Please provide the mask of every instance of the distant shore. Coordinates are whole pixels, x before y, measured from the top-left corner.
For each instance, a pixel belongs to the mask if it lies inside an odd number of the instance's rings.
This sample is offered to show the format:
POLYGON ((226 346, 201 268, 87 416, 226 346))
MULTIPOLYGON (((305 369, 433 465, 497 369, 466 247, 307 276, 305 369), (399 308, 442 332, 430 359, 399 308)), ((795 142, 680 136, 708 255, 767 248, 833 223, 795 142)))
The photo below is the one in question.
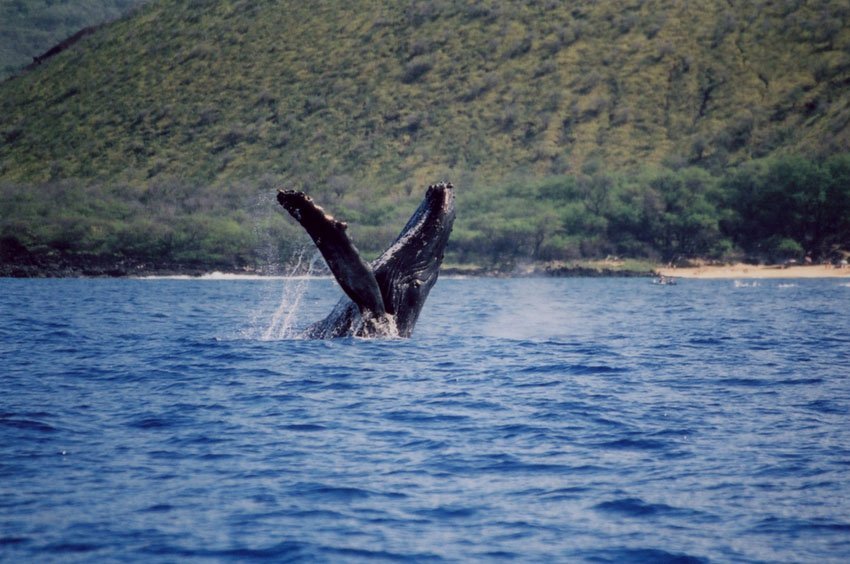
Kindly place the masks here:
MULTIPOLYGON (((841 268, 824 265, 765 266, 739 263, 730 265, 704 265, 684 267, 663 267, 646 263, 625 264, 613 261, 590 261, 584 263, 562 264, 529 264, 511 269, 490 268, 467 265, 445 265, 440 272, 443 276, 476 278, 487 277, 511 278, 546 277, 610 277, 652 277, 661 276, 692 279, 825 278, 850 278, 850 268, 841 268)), ((276 277, 285 276, 285 272, 276 269, 272 271, 214 266, 206 267, 198 265, 150 265, 119 263, 109 264, 75 263, 69 261, 56 264, 30 264, 20 265, 0 264, 0 277, 31 278, 96 278, 183 277, 188 278, 209 277, 214 274, 230 277, 276 277)), ((330 272, 319 270, 314 276, 329 276, 330 272)))
POLYGON ((850 268, 840 268, 829 265, 810 265, 776 266, 754 265, 740 263, 731 265, 711 265, 691 267, 669 267, 659 268, 655 271, 660 275, 671 277, 695 279, 766 279, 770 278, 779 279, 786 278, 790 279, 813 278, 850 278, 850 268))

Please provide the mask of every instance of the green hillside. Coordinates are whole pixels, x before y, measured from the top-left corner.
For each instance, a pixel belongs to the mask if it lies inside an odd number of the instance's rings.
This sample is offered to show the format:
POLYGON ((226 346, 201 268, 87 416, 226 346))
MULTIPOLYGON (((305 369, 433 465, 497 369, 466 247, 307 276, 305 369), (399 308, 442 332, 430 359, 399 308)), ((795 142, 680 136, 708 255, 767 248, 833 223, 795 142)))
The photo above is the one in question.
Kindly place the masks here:
MULTIPOLYGON (((204 216, 202 232, 244 250, 221 260, 257 263, 255 228, 242 225, 261 194, 282 183, 311 191, 332 210, 350 220, 370 252, 378 249, 402 223, 425 184, 447 177, 459 187, 462 204, 453 254, 459 260, 565 259, 616 252, 658 257, 747 250, 754 245, 724 230, 723 207, 738 166, 767 158, 752 170, 770 170, 776 159, 803 157, 811 170, 835 172, 822 159, 850 151, 850 8, 844 0, 796 0, 753 2, 662 0, 546 2, 507 2, 463 0, 389 2, 186 0, 157 1, 102 29, 37 68, 0 85, 0 174, 6 209, 3 228, 27 248, 52 244, 34 218, 47 216, 55 237, 69 239, 68 223, 80 231, 69 248, 80 252, 132 254, 131 244, 105 240, 139 237, 152 258, 150 231, 168 232, 156 251, 174 257, 177 247, 192 256, 192 239, 180 225, 194 225, 204 216), (697 198, 709 207, 717 241, 692 251, 647 240, 624 246, 611 240, 614 203, 635 202, 635 191, 667 193, 652 182, 672 175, 679 182, 705 174, 697 198), (69 199, 74 217, 54 218, 46 193, 69 199), (520 249, 509 259, 489 244, 501 237, 520 249)), ((846 242, 838 232, 831 243, 795 241, 802 251, 823 253, 846 242)), ((272 228, 288 234, 289 224, 272 228)))
POLYGON ((83 28, 109 21, 129 12, 132 8, 141 4, 147 0, 4 0, 0 5, 0 81, 19 72, 33 61, 33 57, 41 54, 83 28))

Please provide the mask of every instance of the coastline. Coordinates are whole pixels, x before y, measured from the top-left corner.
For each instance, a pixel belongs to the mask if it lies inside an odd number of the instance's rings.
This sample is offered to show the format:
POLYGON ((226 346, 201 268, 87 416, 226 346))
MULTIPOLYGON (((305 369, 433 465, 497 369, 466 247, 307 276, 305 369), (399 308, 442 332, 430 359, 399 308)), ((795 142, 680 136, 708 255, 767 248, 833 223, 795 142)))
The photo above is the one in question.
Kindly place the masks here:
MULTIPOLYGON (((634 277, 652 278, 660 276, 684 279, 804 279, 826 278, 850 280, 850 268, 840 268, 829 265, 755 265, 742 263, 722 265, 703 265, 683 267, 664 267, 647 263, 624 264, 618 261, 590 261, 572 264, 554 263, 526 264, 509 269, 503 269, 457 264, 445 265, 441 270, 441 276, 456 278, 487 278, 578 277, 582 278, 597 277, 615 278, 634 277)), ((0 264, 0 278, 174 278, 197 279, 281 278, 290 277, 279 269, 258 269, 231 267, 171 264, 167 265, 136 264, 124 262, 107 264, 90 261, 64 261, 57 264, 0 264)), ((321 270, 309 277, 328 277, 331 273, 321 270)), ((294 277, 307 276, 303 273, 294 277)))

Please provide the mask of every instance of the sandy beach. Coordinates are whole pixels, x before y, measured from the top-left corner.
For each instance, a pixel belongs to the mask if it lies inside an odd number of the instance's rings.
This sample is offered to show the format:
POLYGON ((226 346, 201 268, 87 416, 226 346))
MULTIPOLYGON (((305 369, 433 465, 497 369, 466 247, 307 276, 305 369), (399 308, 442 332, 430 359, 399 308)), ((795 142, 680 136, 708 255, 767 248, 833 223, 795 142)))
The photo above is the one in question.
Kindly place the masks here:
POLYGON ((733 265, 705 266, 678 268, 660 268, 656 270, 660 275, 684 278, 720 279, 785 278, 845 278, 850 279, 850 268, 840 268, 824 265, 797 265, 785 267, 781 266, 766 266, 743 264, 735 264, 733 265))

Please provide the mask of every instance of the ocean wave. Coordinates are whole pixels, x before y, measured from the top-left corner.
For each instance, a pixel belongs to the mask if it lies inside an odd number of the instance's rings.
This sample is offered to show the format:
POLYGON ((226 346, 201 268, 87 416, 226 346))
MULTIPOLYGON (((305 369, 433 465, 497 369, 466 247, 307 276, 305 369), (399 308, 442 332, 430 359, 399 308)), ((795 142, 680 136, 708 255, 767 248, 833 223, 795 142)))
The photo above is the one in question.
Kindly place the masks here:
MULTIPOLYGON (((842 290, 832 281, 800 281, 800 288, 778 291, 773 283, 733 291, 729 281, 696 281, 672 293, 646 292, 645 280, 439 280, 411 339, 386 341, 262 339, 281 302, 281 284, 190 279, 172 283, 134 280, 30 281, 0 295, 0 309, 15 313, 0 336, 3 393, 0 397, 0 458, 3 558, 12 561, 96 560, 447 561, 489 560, 630 562, 843 561, 847 555, 848 507, 843 476, 850 459, 850 398, 845 371, 850 364, 850 316, 840 315, 842 290)), ((342 293, 333 283, 306 281, 295 324, 320 318, 342 293)))

